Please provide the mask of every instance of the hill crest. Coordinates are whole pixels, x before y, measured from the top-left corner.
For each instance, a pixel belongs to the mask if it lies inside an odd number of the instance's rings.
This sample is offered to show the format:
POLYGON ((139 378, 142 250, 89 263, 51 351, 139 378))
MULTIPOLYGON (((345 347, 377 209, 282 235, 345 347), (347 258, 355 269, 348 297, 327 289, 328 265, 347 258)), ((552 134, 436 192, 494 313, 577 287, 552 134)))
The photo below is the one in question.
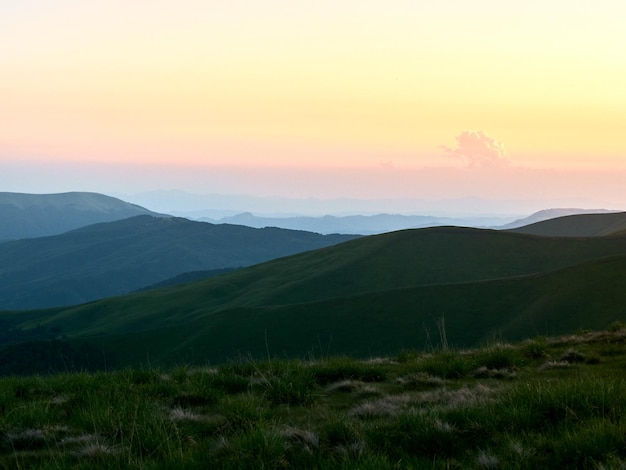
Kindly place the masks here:
POLYGON ((611 212, 609 213, 601 213, 581 214, 564 216, 538 222, 510 230, 514 232, 523 234, 552 237, 598 237, 616 235, 626 230, 626 212, 611 212))
POLYGON ((163 216, 145 208, 113 197, 91 192, 71 192, 51 194, 37 194, 0 192, 0 220, 4 221, 0 228, 0 241, 39 237, 55 235, 92 224, 104 222, 110 222, 140 215, 163 216))

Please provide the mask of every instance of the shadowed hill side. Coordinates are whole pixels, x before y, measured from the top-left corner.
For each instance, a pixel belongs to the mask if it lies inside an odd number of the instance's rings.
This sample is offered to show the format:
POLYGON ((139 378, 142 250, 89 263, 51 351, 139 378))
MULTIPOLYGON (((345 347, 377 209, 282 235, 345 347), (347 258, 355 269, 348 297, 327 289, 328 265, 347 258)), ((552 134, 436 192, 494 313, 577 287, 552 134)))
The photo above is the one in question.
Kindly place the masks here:
MULTIPOLYGON (((321 306, 319 311, 334 311, 339 319, 351 304, 355 309, 351 315, 368 314, 367 303, 351 303, 351 299, 394 290, 392 297, 384 302, 402 303, 403 288, 424 288, 445 284, 466 284, 546 273, 584 262, 616 255, 626 255, 626 239, 617 237, 575 238, 544 238, 499 231, 447 227, 404 231, 361 238, 331 247, 275 260, 204 281, 109 299, 72 308, 20 313, 21 326, 33 327, 39 324, 48 327, 60 327, 67 335, 122 334, 160 328, 174 328, 186 323, 201 322, 219 312, 282 308, 296 313, 302 304, 343 305, 339 310, 321 306)), ((462 307, 465 302, 449 292, 441 296, 441 304, 427 314, 434 316, 447 313, 446 301, 462 307)), ((503 300, 495 289, 490 296, 478 297, 477 301, 492 305, 503 300)), ((502 308, 501 315, 506 318, 508 309, 502 308)), ((296 323, 300 317, 294 313, 293 319, 296 323)), ((324 316, 320 313, 320 322, 325 323, 324 316)), ((383 330, 376 330, 375 334, 383 334, 383 330)), ((517 297, 510 302, 518 302, 517 297)))
POLYGON ((276 258, 331 245, 354 238, 346 235, 325 236, 313 233, 278 229, 259 229, 230 225, 215 225, 178 218, 157 218, 149 216, 140 216, 113 222, 93 225, 55 236, 0 243, 0 309, 23 309, 75 304, 129 292, 173 277, 184 272, 247 266, 276 258))
POLYGON ((160 282, 140 288, 138 291, 146 291, 171 286, 175 286, 203 280, 228 273, 241 268, 223 268, 219 269, 195 271, 186 272, 160 282))
MULTIPOLYGON (((251 307, 236 307, 200 316, 191 322, 134 332, 118 331, 91 337, 90 341, 95 347, 116 353, 121 365, 145 365, 148 357, 152 364, 168 364, 220 362, 242 355, 255 358, 266 357, 267 353, 282 357, 303 357, 308 355, 347 354, 363 357, 390 354, 405 348, 426 349, 440 344, 435 321, 445 314, 447 340, 452 347, 468 347, 495 340, 512 340, 541 335, 568 333, 581 328, 601 328, 617 320, 626 321, 623 305, 626 301, 626 255, 592 261, 546 274, 491 281, 410 287, 298 304, 251 307)), ((79 317, 85 326, 121 305, 118 299, 84 307, 79 317)), ((150 308, 156 308, 167 295, 164 291, 153 299, 150 308)), ((175 309, 160 307, 158 314, 174 313, 175 309)))
POLYGON ((511 230, 518 233, 542 236, 557 237, 584 237, 605 236, 614 235, 626 230, 626 212, 616 212, 618 213, 595 214, 585 214, 565 216, 539 222, 522 227, 511 230))
POLYGON ((543 275, 503 280, 397 289, 311 303, 226 310, 188 324, 166 329, 112 337, 106 340, 107 348, 121 352, 134 363, 141 363, 149 352, 151 359, 165 363, 224 361, 243 353, 259 358, 264 357, 269 349, 275 356, 304 357, 311 352, 317 354, 346 354, 363 357, 391 354, 405 348, 422 349, 438 345, 439 339, 436 322, 444 314, 447 340, 454 347, 471 347, 496 339, 513 340, 553 334, 562 334, 585 328, 602 328, 617 320, 626 321, 626 314, 622 307, 626 301, 626 255, 586 263, 543 275), (141 338, 142 347, 137 347, 136 338, 141 338))
POLYGON ((0 192, 0 241, 5 240, 40 237, 53 235, 97 223, 114 221, 144 214, 155 216, 159 215, 140 206, 125 202, 119 199, 96 193, 82 192, 73 192, 54 194, 32 194, 0 192))

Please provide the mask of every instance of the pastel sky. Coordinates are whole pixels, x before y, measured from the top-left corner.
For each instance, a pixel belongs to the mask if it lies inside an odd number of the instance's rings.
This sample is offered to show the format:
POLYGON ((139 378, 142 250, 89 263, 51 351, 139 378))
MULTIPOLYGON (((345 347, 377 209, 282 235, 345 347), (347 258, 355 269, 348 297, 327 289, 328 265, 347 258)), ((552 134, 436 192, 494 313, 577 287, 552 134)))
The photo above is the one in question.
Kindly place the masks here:
POLYGON ((206 192, 243 192, 304 197, 447 197, 472 196, 503 198, 575 196, 626 208, 626 89, 626 3, 621 0, 528 0, 517 2, 497 0, 318 0, 314 1, 286 0, 2 0, 0 6, 0 190, 31 192, 82 190, 137 192, 161 187, 206 192))

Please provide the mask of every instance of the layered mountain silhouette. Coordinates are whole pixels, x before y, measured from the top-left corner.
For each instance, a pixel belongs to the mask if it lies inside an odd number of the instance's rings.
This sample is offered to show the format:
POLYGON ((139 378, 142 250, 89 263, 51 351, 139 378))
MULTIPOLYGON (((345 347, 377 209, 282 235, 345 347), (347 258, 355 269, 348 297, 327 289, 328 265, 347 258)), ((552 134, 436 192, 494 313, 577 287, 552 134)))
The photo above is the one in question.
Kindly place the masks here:
POLYGON ((477 227, 485 227, 500 223, 501 219, 494 217, 479 217, 459 218, 418 215, 385 214, 337 216, 328 215, 319 217, 306 216, 290 217, 264 217, 256 216, 249 212, 239 214, 218 219, 201 218, 200 220, 216 223, 228 223, 237 224, 260 228, 269 226, 310 231, 326 234, 339 233, 370 235, 411 228, 422 228, 447 225, 477 227))
POLYGON ((5 240, 40 237, 58 234, 71 230, 97 223, 115 221, 139 215, 159 215, 140 206, 126 202, 116 198, 89 192, 73 192, 54 194, 33 194, 0 192, 0 241, 5 240))
POLYGON ((394 232, 354 239, 340 244, 271 261, 198 282, 112 298, 73 307, 2 315, 5 319, 18 322, 19 328, 56 328, 70 338, 87 339, 101 349, 114 352, 123 364, 139 364, 148 358, 155 363, 202 363, 226 360, 240 354, 258 357, 270 354, 293 356, 342 353, 366 356, 391 353, 403 348, 423 348, 435 341, 437 319, 444 316, 449 343, 460 348, 495 339, 519 339, 530 336, 562 333, 581 328, 598 328, 626 316, 623 306, 626 298, 626 236, 560 237, 454 227, 442 227, 394 232))
POLYGON ((143 215, 112 222, 92 225, 54 236, 19 240, 0 243, 0 309, 26 309, 75 304, 130 292, 190 271, 203 271, 252 265, 272 259, 332 245, 355 237, 346 235, 323 235, 300 231, 277 229, 260 229, 231 225, 216 225, 179 218, 166 218, 143 215))
POLYGON ((603 214, 617 212, 603 209, 558 208, 538 211, 527 217, 510 222, 502 225, 502 217, 477 216, 469 217, 444 217, 421 215, 409 215, 382 213, 374 215, 324 216, 317 217, 309 216, 274 217, 259 216, 246 212, 217 219, 202 217, 197 219, 213 223, 230 223, 260 228, 271 226, 324 233, 353 233, 365 235, 369 235, 413 228, 423 228, 441 226, 457 226, 481 228, 494 228, 506 230, 519 228, 535 223, 563 216, 586 214, 603 214))

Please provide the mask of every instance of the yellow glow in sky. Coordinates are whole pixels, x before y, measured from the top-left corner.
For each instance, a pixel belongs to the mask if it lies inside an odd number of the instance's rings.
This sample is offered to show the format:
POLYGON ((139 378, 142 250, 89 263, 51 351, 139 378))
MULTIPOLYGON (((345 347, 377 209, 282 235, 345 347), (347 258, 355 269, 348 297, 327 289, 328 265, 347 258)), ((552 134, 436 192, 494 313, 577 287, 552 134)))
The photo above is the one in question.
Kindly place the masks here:
POLYGON ((241 164, 370 167, 386 160, 402 167, 430 167, 463 165, 440 149, 457 145, 456 137, 469 130, 482 131, 503 144, 512 165, 519 167, 626 168, 626 27, 626 3, 621 1, 533 0, 521 2, 444 0, 435 2, 400 0, 324 0, 305 2, 281 0, 179 1, 33 1, 0 3, 0 156, 41 160, 161 162, 213 165, 241 164))

